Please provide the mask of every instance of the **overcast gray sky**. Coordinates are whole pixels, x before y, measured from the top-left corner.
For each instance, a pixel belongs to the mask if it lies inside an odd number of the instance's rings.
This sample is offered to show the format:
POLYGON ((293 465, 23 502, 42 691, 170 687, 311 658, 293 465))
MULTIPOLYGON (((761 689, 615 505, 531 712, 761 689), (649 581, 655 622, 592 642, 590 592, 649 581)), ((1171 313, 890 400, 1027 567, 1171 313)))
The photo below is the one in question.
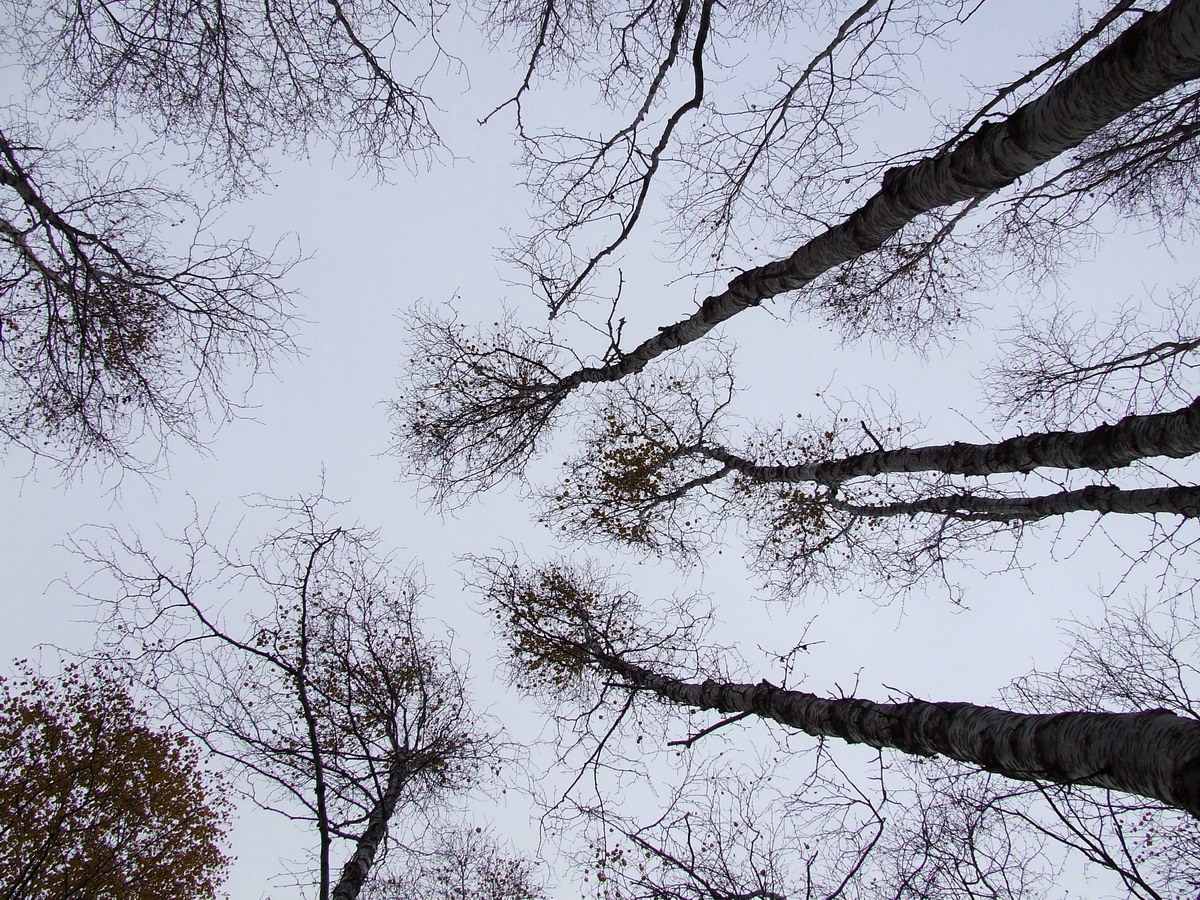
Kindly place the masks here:
MULTIPOLYGON (((461 53, 469 78, 446 76, 439 123, 453 160, 379 184, 314 146, 310 160, 280 161, 273 187, 227 209, 217 227, 226 234, 246 233, 268 247, 278 236, 310 257, 289 276, 299 292, 297 337, 304 354, 279 360, 249 388, 246 416, 221 428, 204 453, 178 447, 163 472, 150 478, 86 470, 68 480, 14 451, 4 459, 0 487, 4 620, 0 657, 35 657, 43 643, 81 651, 93 642, 92 614, 69 589, 80 567, 60 543, 87 524, 114 525, 149 535, 178 533, 197 509, 218 511, 216 526, 231 529, 241 516, 240 499, 258 494, 283 498, 316 489, 323 475, 328 496, 346 501, 345 517, 375 529, 400 562, 419 562, 432 587, 425 614, 452 627, 469 659, 477 700, 524 741, 540 733, 537 708, 504 688, 486 621, 462 587, 460 555, 516 547, 537 556, 564 549, 535 517, 519 486, 493 492, 453 514, 438 514, 419 499, 402 460, 386 454, 391 431, 384 406, 403 372, 405 332, 399 316, 416 302, 451 299, 465 322, 491 322, 503 304, 534 322, 542 311, 495 254, 507 230, 525 228, 527 199, 520 186, 509 116, 481 128, 475 122, 518 84, 520 63, 500 52, 479 50, 470 26, 459 28, 452 12, 444 26, 447 45, 461 53)), ((887 608, 861 596, 812 596, 802 605, 765 604, 757 579, 746 574, 736 542, 708 566, 681 572, 664 563, 615 556, 633 585, 648 594, 702 590, 718 604, 722 638, 757 663, 759 649, 783 651, 814 617, 809 636, 822 642, 804 661, 807 685, 883 698, 887 685, 930 699, 992 701, 1006 682, 1061 655, 1058 619, 1100 615, 1095 591, 1115 584, 1124 567, 1106 534, 1084 535, 1090 522, 1068 522, 1052 547, 1045 528, 1022 556, 1027 572, 1008 571, 998 555, 964 568, 965 609, 919 594, 887 608)), ((765 422, 818 406, 818 391, 862 398, 867 389, 894 395, 901 416, 924 421, 926 441, 973 440, 1007 435, 983 414, 974 376, 995 351, 994 330, 1008 320, 1015 304, 1043 308, 1055 294, 1098 313, 1200 275, 1187 249, 1114 223, 1102 244, 1038 297, 1012 279, 991 295, 975 297, 979 318, 947 347, 924 356, 896 347, 843 346, 833 329, 788 319, 785 303, 744 314, 722 333, 738 346, 738 414, 765 422)), ((949 51, 929 50, 922 59, 923 97, 885 115, 863 137, 894 149, 923 142, 931 127, 927 100, 942 115, 968 104, 969 84, 994 84, 1025 69, 1038 41, 1051 38, 1072 21, 1074 2, 992 2, 984 6, 949 51)), ((638 335, 680 317, 707 289, 652 243, 659 229, 650 221, 622 264, 628 335, 638 335)), ((230 893, 237 897, 299 897, 301 892, 265 883, 283 858, 302 860, 307 836, 255 813, 236 831, 230 893)), ((532 809, 516 788, 478 815, 510 831, 525 853, 538 853, 532 809)), ((552 97, 530 101, 540 119, 587 115, 596 103, 587 80, 552 97)), ((744 64, 769 72, 774 57, 796 59, 821 36, 795 35, 744 64)), ((1116 543, 1135 555, 1148 538, 1140 523, 1105 525, 1116 543)), ((1148 565, 1129 576, 1125 592, 1159 591, 1158 569, 1148 565)), ((22 90, 12 67, 4 73, 10 99, 22 90)), ((579 896, 573 883, 565 879, 556 896, 579 896)), ((568 446, 574 429, 568 424, 558 446, 568 446)), ((783 248, 763 247, 764 259, 783 248)))

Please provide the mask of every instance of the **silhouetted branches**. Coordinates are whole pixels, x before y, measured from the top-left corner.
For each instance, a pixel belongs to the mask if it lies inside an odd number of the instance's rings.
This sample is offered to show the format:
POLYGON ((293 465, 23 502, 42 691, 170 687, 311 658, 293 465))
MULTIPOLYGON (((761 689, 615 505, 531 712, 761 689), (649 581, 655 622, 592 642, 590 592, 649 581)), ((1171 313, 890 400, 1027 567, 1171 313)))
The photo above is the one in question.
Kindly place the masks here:
POLYGON ((3 131, 0 138, 0 433, 7 439, 71 467, 92 457, 137 466, 142 435, 157 448, 172 435, 197 444, 201 439, 201 422, 226 418, 236 407, 223 383, 228 370, 242 368, 252 374, 266 366, 272 353, 292 348, 285 324, 292 296, 282 282, 292 263, 260 256, 246 241, 215 242, 187 198, 154 184, 127 180, 119 166, 100 177, 85 156, 36 146, 30 137, 3 131), (191 218, 195 231, 173 246, 163 235, 191 218))
POLYGON ((232 556, 219 549, 196 523, 179 540, 180 564, 167 564, 139 541, 110 534, 110 542, 80 545, 114 592, 93 595, 108 608, 112 658, 124 661, 169 716, 248 781, 250 795, 260 806, 312 824, 318 839, 316 886, 322 900, 352 900, 377 871, 402 808, 407 818, 433 815, 451 793, 473 786, 483 766, 494 764, 499 750, 493 734, 469 711, 462 674, 455 668, 448 643, 427 637, 416 607, 424 589, 413 574, 396 576, 380 556, 372 533, 327 524, 321 497, 279 503, 285 526, 246 556, 232 556), (214 601, 224 589, 269 602, 268 608, 236 623, 214 601), (345 847, 349 859, 337 876, 331 857, 335 846, 345 847))
POLYGON ((96 0, 66 4, 6 2, 25 61, 40 76, 41 88, 62 101, 75 116, 107 115, 119 120, 133 112, 164 142, 189 148, 192 163, 217 181, 238 190, 256 184, 268 169, 270 149, 303 154, 317 137, 327 139, 371 168, 381 172, 396 162, 424 158, 440 143, 429 114, 432 103, 423 91, 424 76, 442 54, 432 33, 445 8, 439 1, 406 3, 383 0, 350 3, 338 0, 310 4, 287 0, 258 4, 241 0, 182 4, 167 0, 138 0, 116 4, 96 0))

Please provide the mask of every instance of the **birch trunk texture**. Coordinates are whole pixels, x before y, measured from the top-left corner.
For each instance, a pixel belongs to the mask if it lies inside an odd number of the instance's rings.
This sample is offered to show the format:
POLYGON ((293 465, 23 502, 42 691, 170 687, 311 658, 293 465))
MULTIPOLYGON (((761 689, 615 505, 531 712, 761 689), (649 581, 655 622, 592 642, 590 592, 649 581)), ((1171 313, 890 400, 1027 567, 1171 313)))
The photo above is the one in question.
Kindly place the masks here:
POLYGON ((1017 780, 1097 787, 1146 796, 1200 817, 1200 722, 1161 709, 1135 713, 1066 712, 1055 714, 1023 714, 974 704, 912 700, 894 705, 855 698, 830 699, 761 682, 755 685, 709 681, 697 684, 662 675, 613 656, 593 651, 592 658, 600 667, 625 679, 629 685, 682 705, 727 713, 748 713, 776 721, 815 737, 828 737, 921 756, 945 756, 1017 780))
POLYGON ((720 448, 704 446, 690 449, 695 454, 706 456, 755 481, 770 483, 815 483, 833 487, 851 479, 891 473, 935 472, 957 475, 987 475, 1030 471, 1039 468, 1108 470, 1123 467, 1141 459, 1156 457, 1184 458, 1200 452, 1200 397, 1186 407, 1167 413, 1128 416, 1113 425, 1102 425, 1087 432, 1046 432, 1014 437, 992 444, 953 443, 923 447, 864 452, 836 460, 796 465, 759 465, 720 448))
POLYGON ((1035 521, 1076 512, 1094 512, 1104 514, 1174 514, 1189 518, 1200 517, 1200 487, 1165 487, 1138 489, 1126 489, 1105 485, 1091 485, 1080 489, 1033 497, 992 497, 964 494, 874 505, 860 505, 833 499, 826 501, 831 508, 863 517, 914 516, 920 514, 936 514, 969 521, 1035 521))
POLYGON ((403 752, 398 754, 389 769, 387 786, 369 815, 367 827, 356 843, 354 853, 344 866, 340 877, 331 894, 331 900, 356 900, 373 866, 380 846, 387 833, 388 826, 404 786, 408 781, 411 773, 408 763, 410 754, 403 752))
POLYGON ((569 391, 582 384, 615 381, 641 370, 656 357, 699 339, 732 316, 780 294, 802 288, 827 271, 876 249, 918 215, 961 202, 987 197, 1066 151, 1076 147, 1097 130, 1149 100, 1200 75, 1200 0, 1175 0, 1158 13, 1147 13, 1078 70, 1000 122, 986 123, 952 150, 885 173, 879 190, 846 220, 807 241, 789 256, 749 270, 730 281, 723 292, 707 297, 693 315, 666 327, 611 364, 583 368, 544 388, 550 392, 569 391))

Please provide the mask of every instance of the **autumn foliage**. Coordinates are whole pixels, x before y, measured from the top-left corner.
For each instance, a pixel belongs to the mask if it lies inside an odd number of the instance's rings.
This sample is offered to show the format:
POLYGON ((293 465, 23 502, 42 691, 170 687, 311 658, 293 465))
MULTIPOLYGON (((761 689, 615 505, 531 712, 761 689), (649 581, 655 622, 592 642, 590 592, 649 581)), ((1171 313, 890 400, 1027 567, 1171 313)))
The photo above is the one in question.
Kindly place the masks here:
POLYGON ((16 678, 0 679, 0 897, 43 900, 54 898, 145 900, 214 898, 228 861, 221 849, 228 809, 201 765, 197 751, 184 736, 154 727, 117 678, 71 666, 55 681, 35 674, 23 663, 16 678))

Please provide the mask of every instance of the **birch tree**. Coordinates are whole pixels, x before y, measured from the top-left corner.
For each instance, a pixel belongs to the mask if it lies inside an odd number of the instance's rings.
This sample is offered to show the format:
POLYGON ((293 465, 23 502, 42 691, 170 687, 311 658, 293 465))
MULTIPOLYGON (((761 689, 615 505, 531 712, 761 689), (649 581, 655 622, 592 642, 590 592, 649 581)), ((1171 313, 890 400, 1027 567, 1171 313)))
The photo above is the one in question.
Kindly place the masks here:
MULTIPOLYGON (((600 572, 563 562, 525 570, 504 559, 480 559, 480 581, 509 649, 509 674, 515 684, 552 704, 561 729, 591 738, 575 757, 583 767, 552 808, 599 898, 872 897, 915 898, 977 896, 1030 899, 1049 895, 1081 863, 1097 896, 1188 897, 1197 882, 1194 861, 1200 829, 1195 811, 1137 789, 1089 786, 1066 769, 1015 772, 943 755, 944 745, 897 750, 903 741, 924 739, 940 719, 979 712, 1026 718, 1013 739, 990 745, 986 728, 971 736, 999 754, 1018 752, 1020 728, 1043 731, 1039 753, 1055 753, 1045 724, 1078 725, 1077 714, 1112 716, 1148 726, 1148 735, 1128 734, 1127 760, 1153 745, 1156 716, 1195 734, 1194 616, 1184 601, 1111 606, 1103 620, 1073 623, 1073 645, 1058 670, 1036 672, 1002 691, 1010 710, 908 701, 874 705, 841 692, 822 698, 761 683, 738 686, 728 667, 741 667, 735 649, 714 647, 708 637, 712 624, 696 600, 644 605, 600 572), (796 716, 779 726, 778 710, 743 705, 721 712, 659 692, 664 682, 631 679, 633 668, 709 690, 778 691, 819 715, 796 726, 796 716), (656 804, 650 812, 625 810, 605 785, 618 783, 623 797, 640 778, 656 804), (641 767, 655 749, 671 761, 666 771, 641 767), (865 720, 885 710, 888 741, 865 720), (908 709, 925 715, 922 724, 906 729, 908 709)), ((1079 732, 1077 751, 1111 753, 1079 732)), ((1190 772, 1190 750, 1184 747, 1174 761, 1175 772, 1190 772)), ((786 684, 796 672, 787 664, 779 676, 786 684)))
MULTIPOLYGON (((588 715, 593 744, 579 755, 587 770, 573 784, 584 797, 555 804, 576 861, 599 898, 639 898, 840 897, 943 898, 975 896, 1029 900, 1054 895, 1081 863, 1094 896, 1184 897, 1195 891, 1200 823, 1192 813, 1134 793, 1038 780, 1018 780, 951 759, 899 754, 892 749, 850 755, 836 738, 807 739, 789 728, 748 727, 756 716, 746 711, 716 718, 631 688, 608 668, 570 674, 565 652, 532 663, 541 639, 527 633, 514 641, 511 673, 527 690, 553 699, 564 724, 588 715), (652 809, 634 814, 602 787, 584 790, 608 775, 630 795, 631 778, 645 780, 637 793, 656 798, 652 809), (670 751, 669 771, 641 771, 635 754, 660 741, 659 753, 670 751)), ((1020 679, 1001 693, 1014 711, 1042 716, 1067 708, 1081 712, 1143 713, 1149 708, 1195 724, 1194 616, 1186 603, 1149 601, 1110 606, 1102 620, 1074 622, 1070 650, 1060 667, 1020 679)), ((664 631, 648 607, 635 619, 632 597, 608 605, 597 580, 559 565, 524 572, 523 586, 562 599, 565 575, 583 590, 581 609, 596 615, 591 625, 631 653, 695 678, 697 619, 674 617, 675 632, 664 631)), ((515 607, 531 612, 525 596, 512 606, 499 606, 501 629, 512 639, 515 607)), ((559 635, 568 617, 558 601, 543 617, 559 635)), ((488 570, 510 589, 512 571, 500 565, 488 570)))
POLYGON ((488 567, 487 597, 497 614, 517 682, 530 689, 564 695, 610 690, 628 692, 631 699, 742 718, 755 717, 817 737, 893 751, 913 757, 953 759, 1013 780, 1100 788, 1147 798, 1200 818, 1200 787, 1194 765, 1200 745, 1200 724, 1165 708, 1115 712, 1060 708, 1051 713, 1024 713, 965 703, 918 700, 881 703, 849 696, 826 697, 762 682, 737 682, 717 670, 697 667, 697 625, 683 620, 670 631, 646 624, 636 596, 614 590, 601 579, 560 564, 532 570, 494 560, 488 567))
MULTIPOLYGON (((979 12, 979 5, 950 2, 725 5, 659 2, 643 8, 608 2, 583 8, 533 1, 485 9, 486 23, 496 35, 517 37, 524 62, 523 78, 513 94, 488 117, 513 109, 524 154, 535 229, 514 241, 510 257, 528 273, 530 289, 548 305, 552 316, 597 293, 598 274, 616 260, 658 195, 669 210, 668 229, 683 258, 741 265, 755 239, 792 244, 813 224, 835 220, 854 208, 868 185, 889 167, 951 146, 987 118, 1052 86, 1145 9, 1125 0, 1100 6, 1093 21, 1079 26, 1058 52, 984 99, 944 139, 885 161, 863 161, 857 152, 862 120, 884 105, 909 103, 922 81, 916 70, 924 50, 953 42, 979 12), (535 81, 577 72, 596 84, 598 106, 614 108, 613 128, 538 122, 535 81), (811 58, 798 60, 792 43, 762 85, 748 72, 778 37, 795 29, 818 35, 811 58), (731 65, 719 48, 742 43, 752 47, 747 58, 731 65)), ((1120 130, 1137 132, 1132 142, 1111 131, 1093 136, 1072 152, 1069 164, 1010 197, 1000 229, 1028 234, 1038 222, 1040 244, 1055 221, 1061 231, 1077 230, 1093 209, 1115 203, 1134 214, 1140 205, 1175 210, 1190 207, 1190 117, 1195 95, 1180 90, 1151 105, 1120 130)), ((893 269, 872 287, 876 304, 899 283, 911 288, 927 276, 940 281, 930 250, 950 247, 962 213, 935 218, 932 232, 894 244, 893 269)), ((843 300, 851 279, 839 279, 843 300)), ((932 291, 921 300, 939 305, 932 291)))
MULTIPOLYGON (((1200 447, 1200 409, 1192 401, 1173 411, 1131 415, 1088 430, 1029 432, 993 442, 918 443, 921 431, 895 413, 825 398, 824 414, 799 414, 775 428, 740 421, 732 409, 735 393, 731 365, 723 356, 707 365, 670 366, 659 380, 643 379, 609 387, 581 428, 580 448, 564 462, 561 479, 541 489, 541 521, 579 541, 615 544, 689 563, 724 544, 731 532, 748 543, 756 569, 785 597, 821 586, 837 590, 854 588, 892 597, 933 577, 954 586, 950 569, 973 549, 1012 550, 1037 525, 1059 526, 1066 517, 1138 516, 1160 523, 1185 544, 1198 493, 1184 473, 1176 480, 1154 467, 1172 459, 1190 459, 1200 447)), ((1161 391, 1179 391, 1167 377, 1157 383, 1161 391)))
POLYGON ((506 327, 478 335, 453 321, 424 319, 416 328, 428 333, 414 346, 407 394, 396 404, 398 448, 414 461, 439 497, 468 494, 520 472, 544 441, 543 432, 563 415, 563 405, 577 390, 634 376, 666 354, 700 340, 737 315, 780 295, 803 290, 828 273, 835 283, 830 291, 812 293, 817 312, 860 333, 876 321, 901 334, 894 316, 907 314, 874 289, 842 291, 835 285, 842 271, 848 284, 859 278, 844 267, 872 257, 886 272, 904 270, 908 256, 927 254, 887 244, 909 226, 922 227, 921 216, 983 201, 1087 140, 1091 135, 1193 81, 1200 73, 1200 15, 1193 0, 1175 0, 1159 12, 1145 13, 1099 52, 1005 117, 962 132, 938 151, 888 169, 871 195, 837 223, 819 230, 780 258, 749 267, 699 303, 698 310, 628 348, 615 310, 602 332, 608 341, 596 360, 582 361, 550 333, 506 327))
POLYGON ((224 554, 196 524, 178 541, 182 563, 168 566, 137 540, 80 547, 110 582, 114 593, 93 595, 113 612, 107 631, 114 643, 109 655, 124 662, 169 715, 244 781, 250 799, 262 807, 311 824, 315 840, 315 872, 302 877, 321 900, 353 900, 371 879, 385 876, 384 859, 397 831, 418 835, 421 818, 432 819, 454 794, 468 789, 500 758, 496 735, 469 709, 464 682, 446 642, 427 636, 416 607, 424 590, 413 572, 397 576, 379 554, 372 533, 328 524, 322 499, 314 497, 278 504, 285 526, 244 558, 224 554), (220 597, 226 593, 263 599, 268 607, 238 625, 222 612, 220 597))
POLYGON ((844 164, 854 147, 856 122, 864 109, 901 101, 912 89, 909 70, 922 49, 970 18, 975 7, 957 0, 821 5, 804 3, 732 4, 657 2, 644 7, 613 1, 581 7, 536 1, 483 7, 490 34, 517 39, 524 70, 519 87, 487 119, 514 114, 532 206, 533 231, 516 237, 506 255, 528 276, 529 286, 554 317, 603 292, 597 283, 652 210, 656 196, 677 189, 673 200, 681 244, 711 243, 717 250, 740 241, 735 225, 749 210, 757 221, 793 219, 779 208, 804 209, 812 221, 830 210, 828 194, 810 188, 844 164), (807 60, 789 54, 770 85, 731 98, 721 87, 726 80, 749 84, 723 54, 722 47, 795 29, 829 36, 807 60), (562 123, 542 124, 537 118, 537 80, 584 73, 597 85, 597 106, 611 108, 615 120, 578 133, 562 123))
POLYGON ((418 167, 431 161, 440 145, 423 82, 444 55, 432 31, 446 7, 439 3, 174 3, 170 1, 65 3, 0 3, 0 43, 31 90, 15 93, 0 129, 0 436, 68 469, 89 460, 150 469, 171 436, 202 444, 208 419, 219 424, 238 407, 236 391, 224 382, 232 368, 255 374, 266 367, 273 352, 291 348, 286 319, 294 293, 284 280, 295 259, 273 259, 246 241, 215 237, 210 222, 222 200, 265 187, 279 152, 302 158, 319 144, 331 145, 381 175, 398 165, 418 167), (89 125, 106 119, 137 145, 126 158, 55 143, 44 131, 86 137, 89 125), (136 169, 149 157, 165 168, 190 167, 195 196, 137 176, 136 169), (17 119, 21 104, 28 105, 47 126, 38 130, 17 119))

